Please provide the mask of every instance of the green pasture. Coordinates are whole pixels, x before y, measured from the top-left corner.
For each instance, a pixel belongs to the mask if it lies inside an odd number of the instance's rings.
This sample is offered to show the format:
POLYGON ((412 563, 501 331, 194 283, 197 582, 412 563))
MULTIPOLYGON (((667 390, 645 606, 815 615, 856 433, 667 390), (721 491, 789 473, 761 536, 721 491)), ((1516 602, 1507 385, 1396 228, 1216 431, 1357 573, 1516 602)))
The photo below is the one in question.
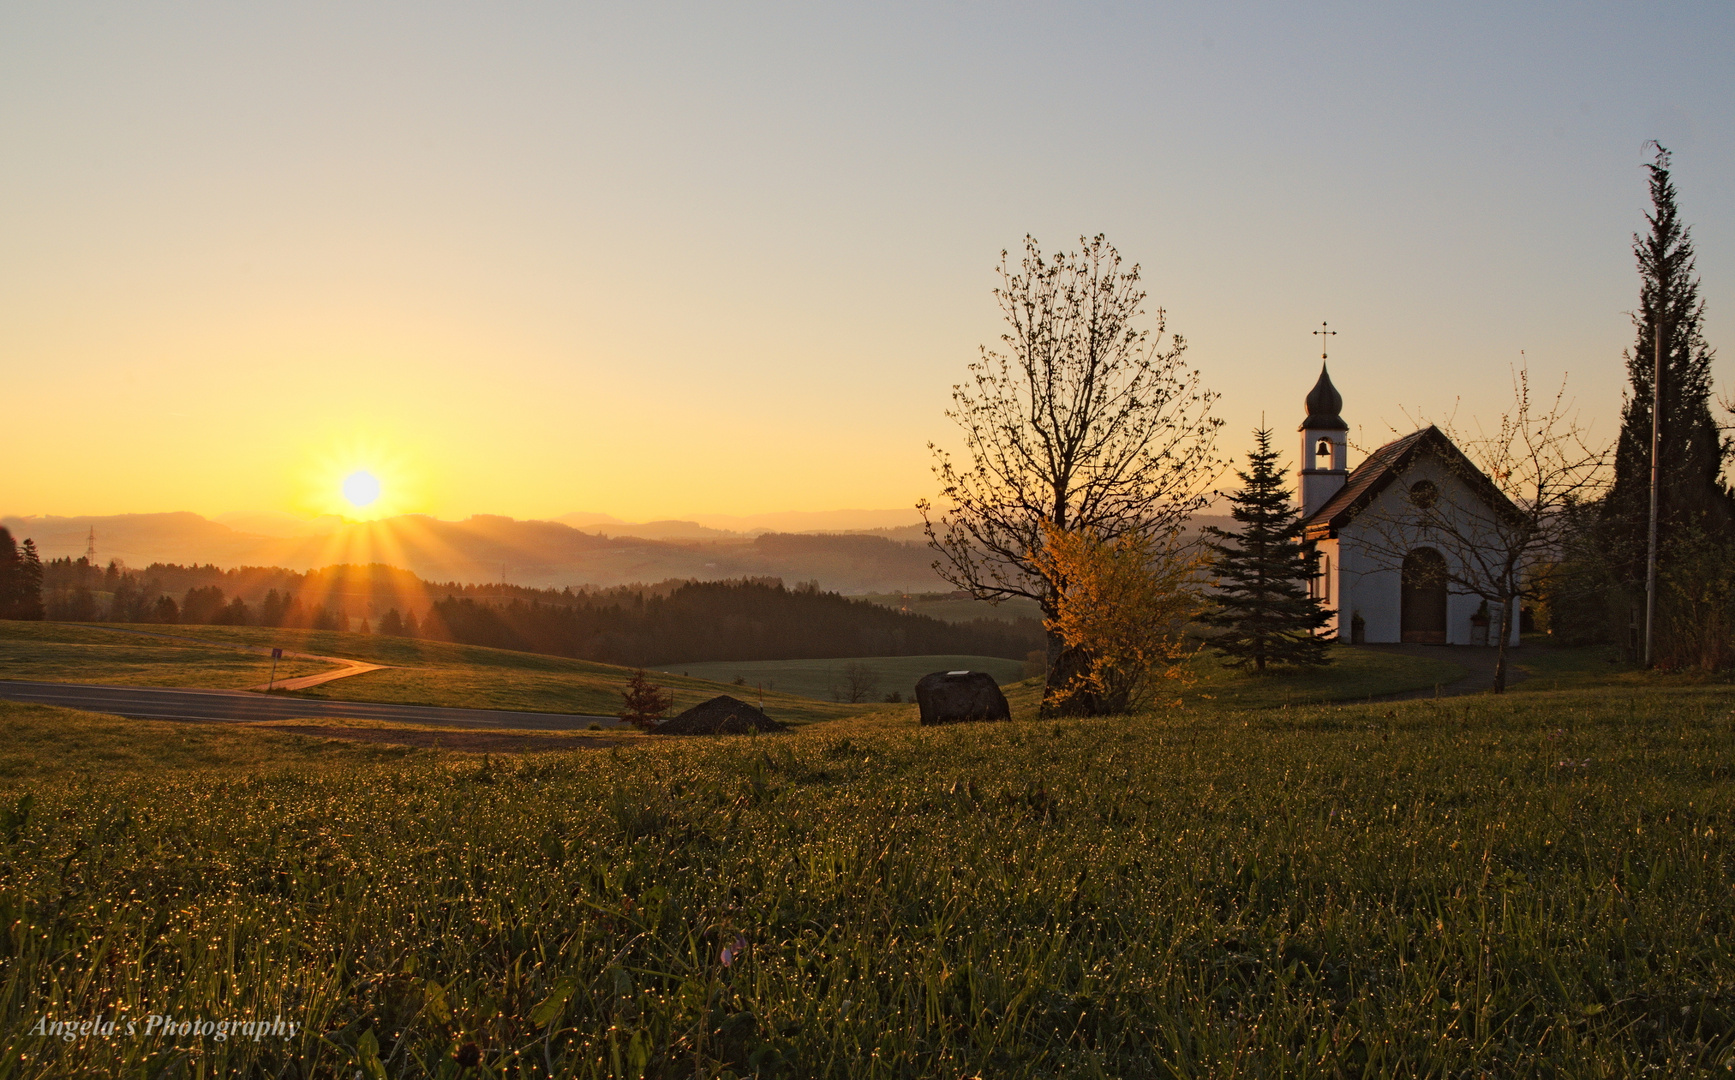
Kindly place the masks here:
POLYGON ((497 757, 337 744, 257 730, 127 721, 0 702, 0 925, 7 926, 0 1015, 5 1077, 210 1075, 704 1077, 1688 1076, 1727 1072, 1735 1060, 1735 706, 1729 689, 1652 678, 1617 695, 1602 688, 1389 703, 1234 706, 1215 696, 1137 717, 917 728, 906 706, 768 736, 681 740, 640 737, 624 747, 497 757), (295 1018, 304 1028, 294 1039, 43 1038, 33 1024, 96 1018, 295 1018))
POLYGON ((1601 688, 1616 692, 1641 692, 1656 684, 1659 678, 1672 686, 1731 686, 1730 672, 1685 671, 1656 675, 1626 661, 1620 650, 1612 646, 1557 647, 1548 645, 1546 635, 1526 636, 1526 645, 1511 652, 1513 665, 1528 677, 1514 686, 1514 691, 1533 692, 1548 690, 1601 688))
MULTIPOLYGON (((987 672, 1002 684, 1023 679, 1023 662, 993 657, 958 655, 915 656, 773 661, 722 661, 671 665, 664 673, 690 676, 728 684, 744 678, 747 690, 762 685, 767 689, 827 701, 835 700, 834 689, 844 686, 849 665, 858 664, 870 669, 878 680, 869 698, 875 702, 896 691, 904 701, 912 701, 916 682, 923 676, 936 671, 971 670, 987 672)), ((733 691, 740 695, 742 686, 733 691)))
MULTIPOLYGON (((241 689, 265 684, 273 674, 270 656, 81 625, 0 620, 0 679, 134 686, 165 686, 214 689, 241 689)), ((286 659, 277 662, 277 678, 315 674, 332 667, 319 661, 286 659)), ((173 634, 178 627, 152 627, 173 634)))
MULTIPOLYGON (((229 646, 281 647, 289 651, 349 658, 387 665, 387 669, 341 679, 296 694, 324 699, 549 712, 615 714, 630 670, 588 661, 441 642, 334 631, 287 630, 263 627, 174 626, 149 628, 185 641, 146 636, 127 628, 41 622, 0 622, 0 678, 111 684, 239 689, 262 684, 270 672, 270 658, 229 646)), ((920 656, 681 664, 655 676, 675 697, 672 713, 724 692, 758 701, 763 684, 766 712, 784 722, 803 723, 858 714, 862 707, 832 700, 851 663, 867 666, 879 677, 871 701, 895 691, 910 701, 916 681, 928 672, 965 669, 987 671, 1004 685, 1023 678, 1020 661, 981 656, 920 656)), ((1445 649, 1440 657, 1412 657, 1334 645, 1334 664, 1315 670, 1274 669, 1263 675, 1226 667, 1206 650, 1187 667, 1192 681, 1176 691, 1186 700, 1252 706, 1358 699, 1448 684, 1464 674, 1445 649)), ((1515 651, 1515 664, 1527 660, 1550 674, 1550 685, 1574 685, 1606 675, 1593 650, 1550 650, 1528 647, 1515 651)), ((317 661, 285 659, 278 664, 279 678, 325 670, 317 661)), ((1631 678, 1624 667, 1606 679, 1631 678)))
POLYGON ((1225 705, 1253 707, 1360 700, 1378 696, 1445 686, 1462 678, 1469 672, 1451 660, 1451 649, 1439 649, 1440 655, 1416 656, 1388 653, 1335 643, 1329 649, 1331 663, 1315 668, 1271 667, 1264 673, 1226 666, 1218 655, 1205 648, 1186 668, 1191 681, 1180 684, 1177 694, 1185 700, 1202 703, 1215 701, 1225 705))
MULTIPOLYGON (((98 626, 0 621, 0 666, 5 678, 132 685, 240 688, 263 684, 269 672, 270 658, 223 647, 236 644, 271 647, 391 665, 387 669, 339 679, 293 695, 324 699, 527 711, 614 715, 622 708, 621 691, 632 674, 629 669, 599 663, 474 646, 335 631, 286 630, 266 627, 173 626, 147 628, 207 642, 210 646, 157 640, 98 626), (110 645, 137 660, 131 668, 121 666, 106 648, 110 645)), ((779 691, 765 694, 766 712, 782 722, 802 723, 860 713, 862 706, 816 701, 779 691)), ((740 695, 740 689, 693 678, 657 678, 675 696, 671 714, 724 692, 740 695)), ((308 674, 328 669, 319 663, 282 661, 278 673, 308 674)))
POLYGON ((222 775, 320 765, 333 761, 356 762, 397 761, 409 753, 406 748, 273 733, 265 725, 145 721, 0 700, 0 791, 39 791, 44 785, 73 784, 101 777, 144 776, 168 772, 187 776, 207 771, 222 775))
MULTIPOLYGON (((1331 664, 1315 669, 1273 668, 1262 674, 1225 666, 1216 655, 1205 649, 1185 666, 1186 680, 1162 686, 1162 695, 1197 703, 1219 701, 1226 705, 1256 707, 1353 700, 1445 686, 1467 675, 1466 669, 1451 661, 1449 649, 1436 656, 1408 656, 1334 644, 1331 664)), ((896 690, 906 702, 913 699, 914 682, 929 672, 966 669, 989 672, 1006 689, 1015 709, 1028 697, 1029 713, 1034 716, 1037 684, 1033 683, 1020 694, 1010 685, 1024 680, 1022 662, 982 656, 922 656, 918 657, 865 657, 822 660, 711 662, 674 665, 669 669, 675 676, 688 675, 727 684, 744 678, 749 689, 761 684, 776 691, 831 701, 835 688, 845 685, 847 665, 861 664, 879 675, 874 701, 896 690)))
MULTIPOLYGON (((45 783, 70 783, 102 776, 209 772, 213 775, 271 772, 332 763, 396 762, 419 753, 394 739, 415 732, 457 743, 475 729, 430 728, 352 719, 305 719, 248 723, 144 721, 38 705, 0 701, 0 790, 35 790, 45 783), (358 733, 377 732, 386 738, 379 741, 355 738, 358 733)), ((576 749, 620 744, 650 737, 625 729, 605 733, 540 731, 519 733, 541 743, 564 741, 576 749)))

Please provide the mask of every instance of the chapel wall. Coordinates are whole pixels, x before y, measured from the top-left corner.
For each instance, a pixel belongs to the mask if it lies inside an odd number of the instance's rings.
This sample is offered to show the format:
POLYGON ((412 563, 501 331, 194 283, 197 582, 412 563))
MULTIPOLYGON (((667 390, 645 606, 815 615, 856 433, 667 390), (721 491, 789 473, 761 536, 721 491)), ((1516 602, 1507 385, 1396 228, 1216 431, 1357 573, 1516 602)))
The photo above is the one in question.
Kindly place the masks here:
MULTIPOLYGON (((1463 479, 1432 455, 1423 455, 1376 497, 1365 509, 1340 530, 1345 597, 1348 602, 1341 617, 1346 641, 1353 612, 1360 611, 1365 622, 1367 643, 1397 643, 1402 641, 1402 587, 1401 560, 1394 560, 1382 549, 1394 539, 1401 539, 1408 550, 1428 546, 1441 553, 1454 574, 1464 570, 1459 554, 1428 531, 1400 524, 1411 512, 1408 489, 1423 478, 1436 484, 1442 504, 1453 506, 1480 503, 1482 498, 1463 479)), ((1470 645, 1473 639, 1472 618, 1482 605, 1481 597, 1451 591, 1447 600, 1447 644, 1470 645)), ((1498 612, 1492 613, 1490 634, 1498 634, 1498 612)), ((1511 644, 1518 644, 1517 621, 1515 617, 1511 644)))

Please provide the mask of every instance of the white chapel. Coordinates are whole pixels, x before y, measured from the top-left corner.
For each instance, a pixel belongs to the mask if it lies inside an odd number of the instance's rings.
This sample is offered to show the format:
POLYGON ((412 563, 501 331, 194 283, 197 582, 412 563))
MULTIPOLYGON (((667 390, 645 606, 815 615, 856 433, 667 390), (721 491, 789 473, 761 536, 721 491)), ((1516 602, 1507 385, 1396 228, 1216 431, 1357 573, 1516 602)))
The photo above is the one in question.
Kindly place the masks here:
MULTIPOLYGON (((1313 585, 1335 616, 1322 633, 1351 643, 1491 644, 1489 633, 1498 634, 1500 619, 1479 597, 1453 588, 1451 578, 1463 576, 1454 560, 1462 555, 1417 521, 1416 506, 1430 507, 1436 515, 1470 514, 1482 518, 1511 511, 1511 504, 1440 430, 1431 426, 1379 447, 1352 471, 1348 469, 1347 425, 1341 417, 1342 400, 1323 365, 1319 379, 1306 398, 1297 493, 1307 540, 1321 552, 1320 575, 1313 585)), ((1510 642, 1517 645, 1519 629, 1515 611, 1510 642)))

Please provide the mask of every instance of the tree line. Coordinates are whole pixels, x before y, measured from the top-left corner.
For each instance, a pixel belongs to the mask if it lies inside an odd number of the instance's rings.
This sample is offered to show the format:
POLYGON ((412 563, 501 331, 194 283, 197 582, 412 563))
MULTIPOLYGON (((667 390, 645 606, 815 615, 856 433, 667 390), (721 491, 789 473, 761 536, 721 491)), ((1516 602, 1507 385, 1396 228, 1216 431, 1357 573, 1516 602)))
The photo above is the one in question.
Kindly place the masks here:
POLYGON ((870 655, 972 654, 1019 658, 1041 645, 1043 629, 1035 619, 951 623, 820 590, 816 581, 788 587, 777 577, 720 582, 677 580, 604 589, 542 589, 494 584, 428 583, 403 570, 384 566, 336 566, 304 574, 277 568, 236 568, 158 564, 136 571, 114 562, 101 568, 80 557, 37 562, 51 620, 167 624, 247 625, 370 632, 536 652, 638 666, 686 661, 825 658, 870 655))
POLYGON ((20 545, 6 528, 0 525, 0 618, 28 620, 43 619, 45 613, 41 598, 43 574, 43 565, 32 540, 27 537, 20 545))
POLYGON ((431 605, 418 622, 391 609, 380 619, 378 632, 580 658, 637 667, 714 660, 818 659, 857 656, 902 656, 952 653, 1019 658, 1040 645, 1043 630, 1033 618, 1011 623, 990 619, 952 623, 822 591, 811 585, 790 589, 779 581, 683 582, 664 596, 625 591, 583 596, 580 604, 515 599, 502 604, 450 596, 431 605))

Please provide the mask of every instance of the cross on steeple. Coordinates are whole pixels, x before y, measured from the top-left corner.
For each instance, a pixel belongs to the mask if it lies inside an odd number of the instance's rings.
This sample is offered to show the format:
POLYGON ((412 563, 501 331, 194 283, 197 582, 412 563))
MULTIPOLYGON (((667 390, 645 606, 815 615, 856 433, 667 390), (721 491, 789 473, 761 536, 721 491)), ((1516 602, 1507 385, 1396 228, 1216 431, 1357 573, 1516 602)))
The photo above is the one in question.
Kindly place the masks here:
POLYGON ((1327 359, 1327 348, 1329 336, 1335 336, 1338 332, 1328 330, 1328 322, 1322 322, 1321 329, 1312 332, 1316 336, 1321 336, 1322 340, 1322 362, 1327 359))

